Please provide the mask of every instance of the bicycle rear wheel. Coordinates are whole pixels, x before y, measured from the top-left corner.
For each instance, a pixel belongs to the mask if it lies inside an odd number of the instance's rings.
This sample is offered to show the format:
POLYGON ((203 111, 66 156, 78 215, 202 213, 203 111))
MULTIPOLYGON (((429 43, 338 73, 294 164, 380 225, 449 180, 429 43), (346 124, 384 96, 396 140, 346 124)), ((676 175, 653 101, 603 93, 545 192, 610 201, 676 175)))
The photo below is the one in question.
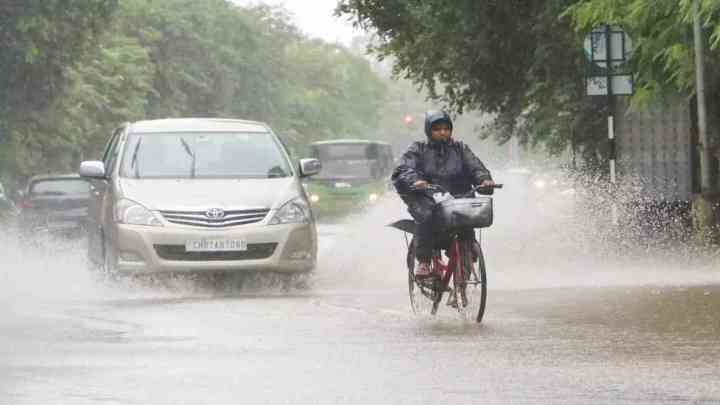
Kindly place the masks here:
POLYGON ((458 307, 459 311, 470 319, 474 319, 478 324, 482 321, 486 307, 487 293, 487 280, 485 264, 482 249, 477 244, 477 258, 475 258, 471 244, 476 242, 468 241, 463 246, 462 258, 464 281, 458 283, 461 297, 459 297, 458 307))
POLYGON ((434 279, 423 281, 419 281, 415 279, 414 270, 416 263, 414 245, 414 239, 409 248, 406 260, 408 271, 408 287, 411 307, 415 315, 435 315, 437 308, 435 284, 439 281, 434 279))

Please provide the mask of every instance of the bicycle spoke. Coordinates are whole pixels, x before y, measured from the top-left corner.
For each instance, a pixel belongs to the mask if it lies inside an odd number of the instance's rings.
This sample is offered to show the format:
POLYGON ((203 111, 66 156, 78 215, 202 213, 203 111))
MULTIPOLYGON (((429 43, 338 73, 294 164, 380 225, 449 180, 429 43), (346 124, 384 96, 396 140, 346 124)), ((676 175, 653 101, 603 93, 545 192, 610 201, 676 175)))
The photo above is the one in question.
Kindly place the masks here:
POLYGON ((460 272, 466 279, 458 283, 456 287, 458 291, 458 311, 464 319, 471 321, 480 322, 484 313, 486 294, 486 281, 483 267, 480 260, 472 261, 473 256, 468 245, 464 245, 461 255, 462 271, 460 272))
POLYGON ((431 279, 419 280, 414 277, 414 260, 408 260, 409 263, 413 262, 412 267, 408 267, 408 278, 411 306, 415 315, 421 315, 425 314, 434 315, 437 311, 437 300, 439 299, 437 290, 439 287, 439 280, 435 279, 431 279))

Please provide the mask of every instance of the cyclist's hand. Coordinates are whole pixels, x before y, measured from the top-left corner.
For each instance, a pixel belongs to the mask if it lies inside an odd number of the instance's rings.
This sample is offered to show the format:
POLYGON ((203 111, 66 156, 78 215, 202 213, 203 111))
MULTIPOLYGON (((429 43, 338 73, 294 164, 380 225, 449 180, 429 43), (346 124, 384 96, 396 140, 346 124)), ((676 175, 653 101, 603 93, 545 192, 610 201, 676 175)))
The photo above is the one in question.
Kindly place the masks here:
POLYGON ((428 182, 423 180, 417 180, 413 185, 414 188, 418 190, 422 190, 426 188, 428 186, 428 182))
POLYGON ((480 185, 480 187, 487 188, 495 186, 496 183, 492 180, 484 180, 480 185))

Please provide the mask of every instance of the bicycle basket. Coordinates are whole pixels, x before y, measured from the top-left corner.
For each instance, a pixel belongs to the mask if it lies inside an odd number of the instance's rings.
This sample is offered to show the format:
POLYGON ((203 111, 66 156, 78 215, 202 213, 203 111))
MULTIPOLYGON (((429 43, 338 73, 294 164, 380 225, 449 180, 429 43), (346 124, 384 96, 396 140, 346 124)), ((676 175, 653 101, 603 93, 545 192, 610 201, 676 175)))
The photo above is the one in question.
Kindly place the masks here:
POLYGON ((477 197, 475 198, 464 198, 449 200, 439 203, 436 207, 434 213, 434 220, 436 229, 448 230, 462 228, 480 228, 492 226, 493 220, 493 206, 491 197, 477 197))

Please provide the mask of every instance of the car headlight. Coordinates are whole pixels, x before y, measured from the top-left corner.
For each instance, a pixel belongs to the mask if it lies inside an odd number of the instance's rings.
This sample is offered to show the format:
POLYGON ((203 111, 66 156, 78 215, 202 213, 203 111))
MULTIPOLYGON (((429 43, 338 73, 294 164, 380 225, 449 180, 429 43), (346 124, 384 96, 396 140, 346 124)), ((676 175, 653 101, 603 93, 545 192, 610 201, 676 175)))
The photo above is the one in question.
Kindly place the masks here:
POLYGON ((312 194, 310 197, 311 202, 315 203, 319 202, 320 198, 319 195, 315 194, 312 194))
POLYGON ((150 210, 136 202, 126 199, 122 199, 116 203, 114 213, 114 220, 118 223, 133 225, 156 226, 163 226, 162 223, 150 210))
POLYGON ((368 196, 370 202, 375 202, 377 201, 379 197, 378 194, 374 193, 373 193, 368 196))
POLYGON ((296 223, 308 223, 310 216, 310 210, 306 201, 302 198, 298 197, 289 201, 279 208, 273 217, 269 222, 270 225, 296 223))

